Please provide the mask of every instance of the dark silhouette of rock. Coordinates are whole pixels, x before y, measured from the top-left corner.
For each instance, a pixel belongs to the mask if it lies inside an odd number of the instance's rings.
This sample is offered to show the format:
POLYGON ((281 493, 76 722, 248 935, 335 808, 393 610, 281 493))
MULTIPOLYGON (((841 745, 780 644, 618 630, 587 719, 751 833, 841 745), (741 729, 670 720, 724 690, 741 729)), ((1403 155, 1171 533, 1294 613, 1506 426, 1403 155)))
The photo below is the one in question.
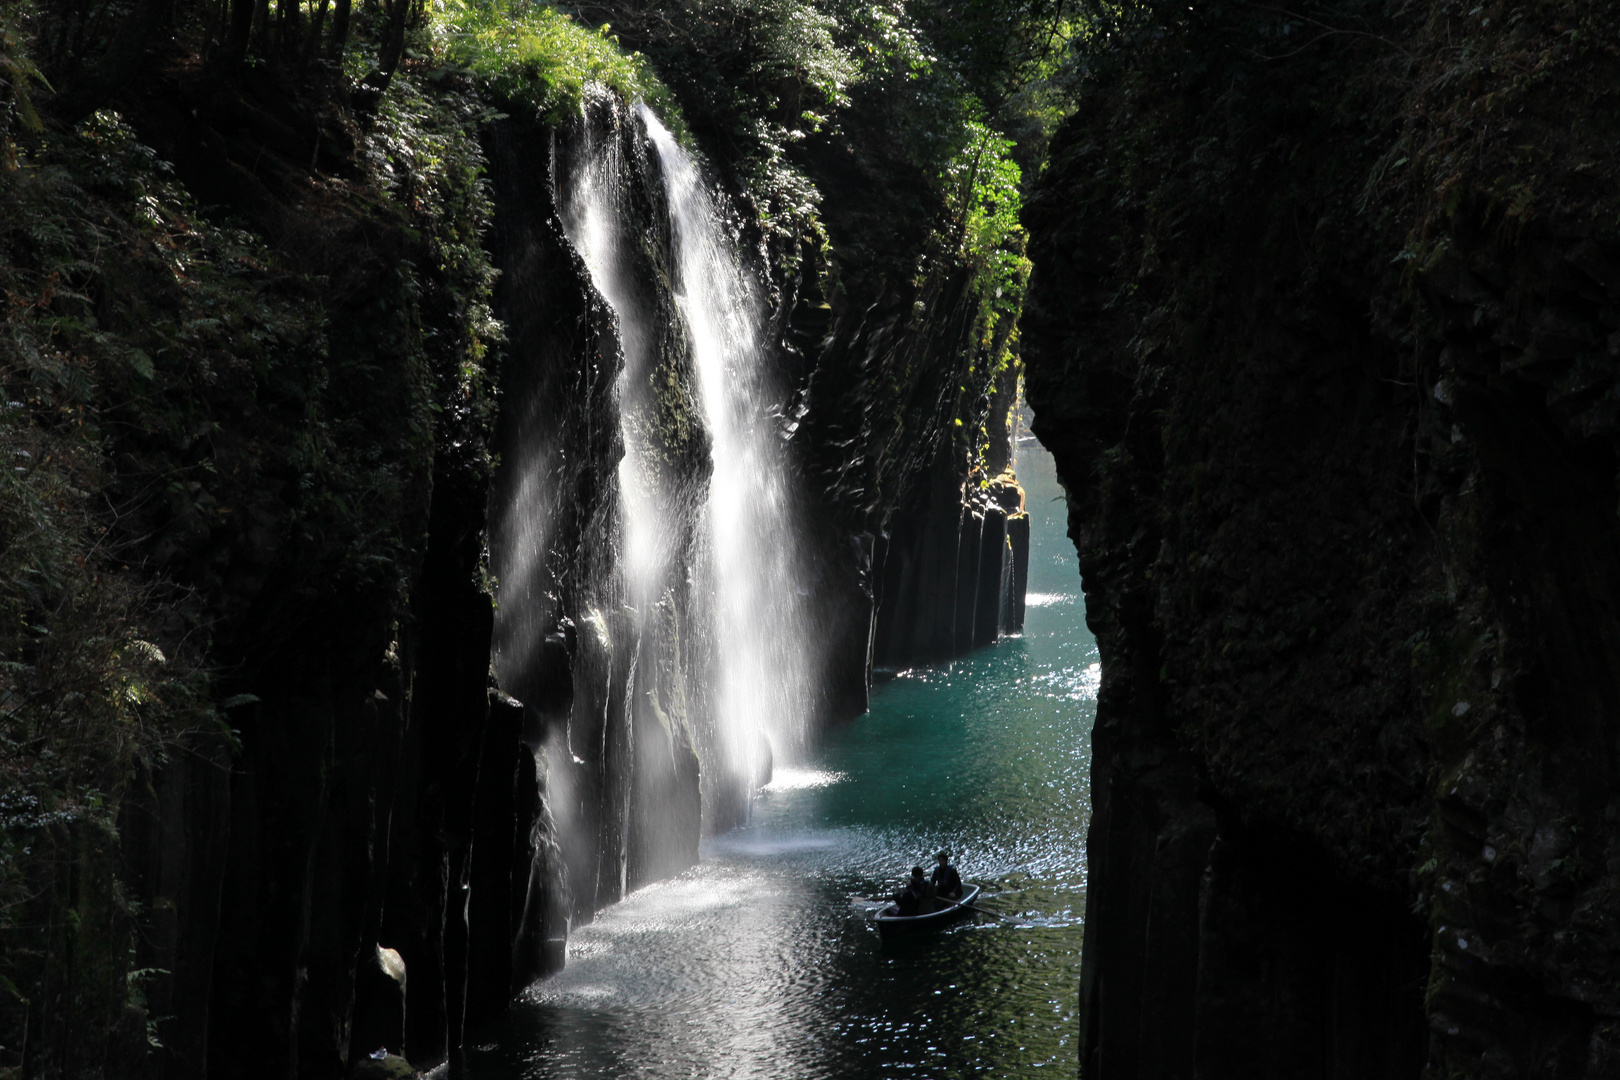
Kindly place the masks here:
POLYGON ((874 562, 877 578, 877 607, 873 640, 873 663, 891 668, 954 656, 993 642, 1002 634, 1021 631, 1028 556, 1028 521, 1022 509, 1022 493, 1015 480, 999 479, 983 490, 960 479, 961 464, 942 454, 924 477, 926 484, 897 516, 896 526, 874 562))
POLYGON ((1093 744, 1086 925, 1080 1005, 1084 1077, 1601 1077, 1620 1059, 1620 938, 1610 917, 1620 858, 1613 783, 1620 527, 1616 523, 1613 313, 1620 294, 1612 192, 1582 180, 1596 158, 1582 131, 1610 146, 1614 120, 1584 89, 1614 80, 1613 53, 1566 54, 1550 29, 1477 25, 1453 38, 1436 5, 1373 15, 1377 56, 1332 33, 1297 51, 1260 47, 1281 14, 1271 9, 1156 10, 1140 33, 1094 57, 1089 102, 1059 136, 1029 212, 1035 270, 1024 335, 1034 427, 1063 476, 1103 677, 1093 744), (1422 63, 1395 73, 1385 56, 1494 55, 1507 48, 1549 73, 1532 93, 1500 69, 1440 91, 1422 63), (1540 196, 1508 225, 1491 185, 1534 146, 1540 196), (1465 136, 1489 100, 1501 130, 1465 136))
POLYGON ((396 1054, 388 1054, 379 1058, 369 1054, 360 1057, 351 1070, 350 1075, 355 1080, 412 1080, 421 1074, 403 1057, 396 1054))

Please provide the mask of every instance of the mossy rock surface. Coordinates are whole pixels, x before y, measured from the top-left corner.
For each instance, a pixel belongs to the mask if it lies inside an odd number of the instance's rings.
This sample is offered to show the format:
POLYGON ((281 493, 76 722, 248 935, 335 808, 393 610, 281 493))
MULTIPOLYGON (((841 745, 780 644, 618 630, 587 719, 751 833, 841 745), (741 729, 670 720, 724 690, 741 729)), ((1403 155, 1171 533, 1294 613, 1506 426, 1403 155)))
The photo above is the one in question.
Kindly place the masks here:
POLYGON ((421 1074, 402 1056, 391 1053, 380 1059, 368 1054, 356 1063, 350 1074, 353 1080, 411 1080, 421 1074))

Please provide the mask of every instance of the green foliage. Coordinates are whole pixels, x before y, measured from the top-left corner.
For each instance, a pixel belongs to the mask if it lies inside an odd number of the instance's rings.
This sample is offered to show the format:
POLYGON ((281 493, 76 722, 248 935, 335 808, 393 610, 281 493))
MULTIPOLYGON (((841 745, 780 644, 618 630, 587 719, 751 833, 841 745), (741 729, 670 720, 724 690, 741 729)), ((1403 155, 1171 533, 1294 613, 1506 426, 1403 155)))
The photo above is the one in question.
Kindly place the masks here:
MULTIPOLYGON (((741 128, 751 119, 813 126, 826 120, 827 111, 848 104, 848 88, 860 78, 861 60, 843 41, 838 20, 813 0, 622 0, 618 3, 572 5, 585 19, 609 21, 626 42, 646 51, 660 73, 685 85, 702 81, 713 94, 707 114, 738 113, 727 126, 741 128)), ((684 96, 688 108, 705 104, 684 96)))
POLYGON ((841 18, 855 44, 851 50, 860 64, 861 77, 879 81, 901 80, 910 81, 933 73, 937 62, 919 26, 910 16, 906 3, 889 0, 885 2, 842 4, 841 18))
POLYGON ((15 150, 12 144, 12 135, 15 124, 36 133, 42 130, 42 122, 32 100, 34 85, 46 85, 37 67, 26 54, 22 36, 13 28, 12 17, 7 5, 0 5, 0 160, 0 164, 7 168, 16 168, 15 150))
POLYGON ((611 88, 628 100, 642 99, 666 105, 667 93, 643 56, 623 50, 607 23, 593 30, 557 8, 527 0, 444 0, 431 8, 428 32, 436 53, 448 64, 469 71, 501 99, 526 105, 556 123, 581 108, 588 87, 595 85, 611 88))
POLYGON ((965 125, 968 138, 941 170, 940 181, 944 187, 956 230, 958 256, 971 268, 979 306, 978 331, 979 346, 989 351, 992 367, 1005 365, 1015 341, 1013 328, 1021 311, 1031 265, 1024 253, 1027 238, 1020 220, 1022 171, 1012 158, 1013 140, 999 135, 981 122, 970 121, 965 125))
MULTIPOLYGON (((865 263, 867 255, 850 240, 876 255, 861 269, 870 288, 904 274, 921 297, 954 296, 952 282, 965 277, 971 322, 965 352, 937 362, 960 366, 949 380, 956 385, 951 426, 981 484, 1002 470, 1008 417, 1017 395, 1018 324, 1030 267, 1024 253, 1026 238, 1020 221, 1024 180, 1018 123, 1005 101, 989 109, 976 93, 976 75, 965 67, 948 7, 926 0, 847 0, 838 4, 850 49, 863 58, 862 77, 839 129, 882 186, 859 199, 878 208, 866 216, 840 205, 828 215, 835 246, 865 263)), ((999 38, 1018 27, 979 26, 980 47, 1007 49, 999 38)), ((943 305, 926 316, 944 326, 951 309, 943 305)), ((841 190, 839 202, 847 204, 852 194, 841 190)), ((913 332, 931 332, 919 321, 913 332)), ((899 430, 906 420, 897 414, 894 423, 899 430)), ((897 410, 907 396, 896 393, 897 410)))
POLYGON ((344 596, 403 608, 421 551, 435 467, 485 473, 494 392, 484 362, 500 332, 488 305, 493 273, 481 242, 490 211, 476 131, 490 111, 465 85, 434 85, 415 64, 387 86, 359 143, 350 179, 310 183, 277 245, 205 214, 118 116, 99 112, 74 131, 49 130, 13 172, 0 172, 0 677, 0 975, 0 1041, 13 1049, 28 1026, 31 1075, 81 1073, 118 1046, 138 1055, 160 1034, 143 1015, 146 977, 132 978, 145 914, 128 892, 117 823, 152 774, 181 753, 222 761, 263 692, 250 666, 308 625, 310 607, 344 596), (259 598, 271 574, 278 582, 270 604, 259 598), (227 651, 228 681, 211 669, 227 651))
POLYGON ((832 10, 814 0, 614 0, 572 5, 582 20, 609 23, 625 45, 645 55, 671 93, 669 104, 654 102, 667 121, 669 105, 676 103, 693 136, 749 202, 768 234, 785 250, 815 231, 820 194, 795 158, 795 148, 828 127, 849 102, 851 89, 864 77, 862 60, 832 10))
POLYGON ((96 1045, 65 1037, 71 1031, 107 1027, 132 1003, 124 969, 134 945, 138 908, 122 887, 118 819, 127 795, 145 771, 221 728, 195 638, 185 632, 180 594, 136 565, 128 535, 118 527, 119 504, 107 454, 117 422, 107 405, 147 386, 156 373, 151 355, 101 321, 95 299, 98 251, 119 250, 152 227, 111 222, 84 181, 146 194, 142 176, 153 180, 151 156, 134 153, 124 128, 99 121, 74 153, 0 175, 0 291, 5 301, 0 335, 0 613, 0 971, 10 992, 0 995, 0 1030, 12 1033, 30 1023, 37 1044, 51 1048, 51 1070, 72 1071, 92 1063, 96 1045))
POLYGON ((1039 168, 1052 133, 1077 105, 1073 44, 1086 32, 1082 0, 917 0, 916 15, 941 57, 957 72, 965 90, 983 103, 996 128, 1014 141, 1016 159, 1031 174, 1039 168))
MULTIPOLYGON (((388 163, 375 178, 396 206, 408 207, 436 272, 422 300, 434 307, 435 330, 429 348, 429 368, 418 392, 446 407, 466 413, 459 418, 477 432, 494 423, 494 378, 485 364, 490 346, 500 343, 503 330, 489 305, 496 274, 482 243, 493 210, 476 133, 490 111, 472 96, 432 94, 418 81, 400 80, 381 105, 368 142, 369 149, 388 163)), ((432 432, 417 431, 418 452, 425 457, 432 453, 432 432)))

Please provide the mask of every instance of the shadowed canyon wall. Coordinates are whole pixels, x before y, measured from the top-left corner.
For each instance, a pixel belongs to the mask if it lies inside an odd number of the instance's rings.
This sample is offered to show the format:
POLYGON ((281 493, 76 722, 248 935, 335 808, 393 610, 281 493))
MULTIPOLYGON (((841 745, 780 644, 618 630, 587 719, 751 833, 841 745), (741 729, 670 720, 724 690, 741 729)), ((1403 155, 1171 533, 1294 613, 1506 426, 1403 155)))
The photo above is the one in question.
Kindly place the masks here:
POLYGON ((1104 673, 1095 732, 1082 1009, 1086 1077, 1601 1077, 1620 1070, 1620 950, 1615 647, 1620 538, 1615 485, 1620 233, 1616 233, 1616 10, 1607 3, 1515 8, 1426 5, 1138 6, 1105 25, 1077 114, 1060 133, 1027 215, 1036 267, 1025 334, 1033 428, 1058 461, 1104 673))
MULTIPOLYGON (((339 1077, 362 1069, 379 1045, 428 1067, 456 1054, 468 1031, 561 961, 569 927, 636 886, 690 866, 701 834, 740 822, 761 774, 715 768, 704 670, 717 659, 690 597, 700 509, 669 524, 679 550, 664 603, 630 606, 608 566, 620 544, 624 334, 566 230, 558 179, 602 109, 558 125, 511 101, 501 117, 461 70, 406 68, 368 84, 290 60, 217 69, 175 61, 130 75, 103 113, 53 131, 29 167, 2 176, 4 262, 16 352, 1 371, 34 430, 85 439, 100 463, 51 496, 78 501, 98 542, 80 562, 140 593, 140 681, 117 684, 124 724, 159 715, 186 717, 113 792, 118 817, 98 826, 5 802, 5 841, 48 853, 13 878, 40 921, 6 931, 3 1068, 50 1074, 339 1077)), ((942 627, 948 652, 1014 628, 1019 494, 1003 460, 990 469, 972 444, 994 401, 1004 415, 1017 387, 973 364, 975 304, 966 274, 950 267, 890 289, 885 275, 828 272, 858 223, 833 221, 831 248, 809 242, 792 274, 775 277, 754 222, 730 221, 767 301, 765 357, 781 374, 781 453, 804 485, 806 597, 825 647, 815 722, 863 710, 880 613, 946 581, 954 607, 909 617, 913 637, 942 627), (888 534, 924 535, 908 516, 920 505, 954 537, 932 573, 883 583, 888 534)), ((673 247, 661 173, 643 127, 623 123, 611 133, 634 166, 620 222, 647 308, 658 313, 659 454, 675 491, 701 494, 709 478, 708 435, 679 414, 692 403, 691 360, 674 335, 673 247)), ((7 450, 46 459, 6 426, 7 450)), ((42 624, 56 599, 25 599, 42 624)))

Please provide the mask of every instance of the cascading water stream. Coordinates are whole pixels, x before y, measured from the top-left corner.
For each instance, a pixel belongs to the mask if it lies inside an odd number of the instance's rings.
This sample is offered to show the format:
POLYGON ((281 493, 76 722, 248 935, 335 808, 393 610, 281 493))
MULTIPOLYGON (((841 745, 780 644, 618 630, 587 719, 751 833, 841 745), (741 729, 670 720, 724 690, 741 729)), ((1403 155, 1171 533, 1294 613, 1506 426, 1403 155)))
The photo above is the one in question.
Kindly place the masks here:
POLYGON ((1078 1069, 1072 987, 1078 978, 1085 865, 1074 807, 1086 805, 1086 748, 1097 673, 1050 461, 1030 505, 1042 522, 1030 571, 1032 616, 1022 640, 948 664, 910 668, 877 689, 871 715, 806 744, 821 672, 792 474, 780 425, 765 306, 714 185, 653 114, 606 94, 593 98, 575 129, 549 143, 548 174, 532 140, 516 146, 501 182, 520 195, 527 177, 549 177, 555 188, 532 196, 536 209, 502 266, 513 353, 535 408, 511 412, 492 550, 501 596, 498 675, 528 703, 525 719, 543 776, 535 836, 554 828, 532 868, 568 900, 565 914, 538 921, 552 948, 567 934, 567 967, 541 982, 466 1055, 467 1075, 492 1080, 772 1075, 876 1080, 921 1067, 931 1074, 1019 1076, 1078 1069), (865 902, 941 846, 951 847, 966 878, 985 883, 1021 921, 964 924, 929 949, 898 957, 876 949, 865 902), (763 734, 780 760, 771 784, 760 784, 763 734))
POLYGON ((613 311, 623 363, 616 392, 623 456, 618 465, 619 527, 618 574, 637 639, 625 697, 649 724, 669 726, 662 702, 673 699, 689 709, 697 733, 706 830, 741 821, 756 786, 768 779, 773 751, 794 759, 805 746, 817 662, 808 632, 790 473, 774 413, 775 394, 761 337, 763 311, 702 170, 648 107, 629 110, 606 96, 594 101, 560 176, 559 206, 564 232, 584 262, 595 289, 613 311), (693 463, 694 447, 708 460, 693 463))
POLYGON ((636 289, 620 254, 630 239, 624 232, 634 216, 627 197, 632 181, 632 163, 625 160, 623 141, 614 133, 586 124, 581 133, 580 165, 561 204, 565 231, 586 264, 593 284, 615 313, 624 364, 617 385, 624 454, 618 466, 623 544, 620 562, 632 607, 643 616, 659 600, 671 564, 672 524, 681 512, 677 494, 660 480, 645 420, 650 404, 649 382, 656 363, 656 335, 652 323, 656 315, 636 289))
POLYGON ((763 731, 776 751, 795 761, 804 752, 813 695, 814 652, 804 600, 803 571, 788 462, 771 413, 777 388, 770 384, 760 333, 763 313, 724 227, 715 198, 698 165, 645 104, 639 110, 662 166, 676 253, 677 293, 697 372, 703 412, 712 443, 712 471, 705 510, 711 550, 709 590, 717 642, 716 716, 733 760, 757 772, 755 731, 763 731))

